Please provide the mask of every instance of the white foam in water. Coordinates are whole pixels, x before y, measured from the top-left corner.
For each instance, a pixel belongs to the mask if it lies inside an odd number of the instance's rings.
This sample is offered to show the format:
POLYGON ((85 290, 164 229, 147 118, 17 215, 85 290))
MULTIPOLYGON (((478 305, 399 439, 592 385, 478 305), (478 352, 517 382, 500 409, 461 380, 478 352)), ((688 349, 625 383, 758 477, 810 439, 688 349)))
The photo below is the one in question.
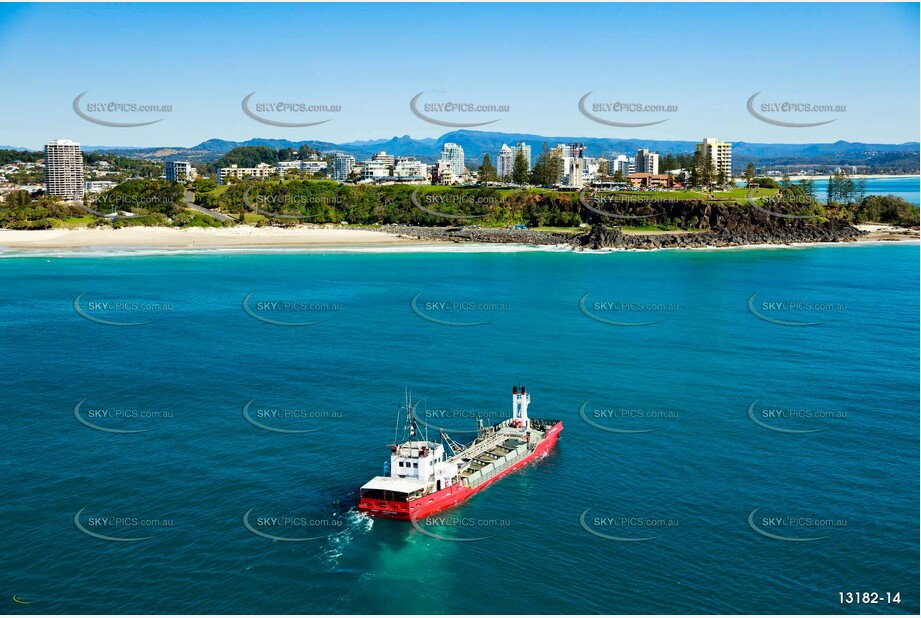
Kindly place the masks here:
POLYGON ((331 246, 277 247, 161 248, 129 248, 121 247, 65 250, 0 250, 0 258, 22 258, 26 257, 47 258, 89 258, 138 257, 184 255, 226 255, 265 254, 382 254, 405 253, 483 253, 546 252, 574 252, 570 245, 543 245, 500 243, 421 243, 417 245, 380 246, 331 246))
POLYGON ((325 551, 325 556, 336 566, 338 558, 342 556, 346 547, 352 542, 357 534, 364 534, 370 531, 373 526, 373 518, 366 514, 354 510, 350 510, 343 515, 343 519, 346 523, 342 530, 329 537, 330 547, 325 551))

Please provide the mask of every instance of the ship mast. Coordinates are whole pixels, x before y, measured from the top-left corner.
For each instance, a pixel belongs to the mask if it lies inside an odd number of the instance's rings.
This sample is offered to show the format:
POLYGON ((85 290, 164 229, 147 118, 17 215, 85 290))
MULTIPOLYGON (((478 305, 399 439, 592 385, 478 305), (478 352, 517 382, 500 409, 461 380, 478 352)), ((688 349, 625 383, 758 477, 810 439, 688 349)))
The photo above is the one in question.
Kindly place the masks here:
POLYGON ((407 388, 404 395, 405 399, 403 404, 398 411, 397 420, 395 431, 394 445, 397 446, 405 442, 415 440, 418 427, 416 422, 415 413, 415 406, 412 402, 412 396, 411 391, 407 388), (402 436, 400 432, 401 419, 403 425, 402 436))

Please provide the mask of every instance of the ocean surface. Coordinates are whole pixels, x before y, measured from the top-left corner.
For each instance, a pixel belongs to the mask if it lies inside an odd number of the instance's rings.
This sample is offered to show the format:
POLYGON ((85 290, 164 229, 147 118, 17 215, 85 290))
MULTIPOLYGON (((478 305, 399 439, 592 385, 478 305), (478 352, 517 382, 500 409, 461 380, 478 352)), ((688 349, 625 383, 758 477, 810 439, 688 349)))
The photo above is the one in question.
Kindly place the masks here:
POLYGON ((2 577, 6 613, 888 613, 919 613, 919 249, 915 244, 800 248, 576 254, 570 252, 222 255, 0 259, 0 390, 4 406, 0 436, 2 577), (409 523, 369 519, 354 512, 358 487, 381 472, 395 434, 397 408, 409 387, 432 438, 444 427, 459 441, 469 440, 477 417, 498 421, 510 414, 510 388, 519 382, 532 394, 530 416, 562 419, 566 429, 551 455, 500 481, 441 518, 409 523), (881 594, 876 604, 840 604, 840 592, 881 594))
MULTIPOLYGON (((921 189, 918 176, 904 176, 900 177, 879 177, 866 179, 866 195, 893 195, 900 197, 913 204, 921 204, 921 189)), ((815 194, 823 202, 827 198, 828 178, 814 180, 815 194)))

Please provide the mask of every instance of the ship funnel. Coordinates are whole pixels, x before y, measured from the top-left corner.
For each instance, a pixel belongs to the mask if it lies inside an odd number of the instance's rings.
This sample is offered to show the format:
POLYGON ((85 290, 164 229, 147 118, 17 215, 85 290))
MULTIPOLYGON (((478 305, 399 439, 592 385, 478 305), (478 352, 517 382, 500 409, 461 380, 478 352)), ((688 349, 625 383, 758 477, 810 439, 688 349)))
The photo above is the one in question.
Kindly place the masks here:
POLYGON ((530 395, 526 393, 525 387, 521 386, 521 393, 519 396, 519 417, 523 422, 526 429, 529 423, 528 416, 528 406, 530 402, 530 395))
POLYGON ((530 401, 530 396, 526 392, 526 388, 523 386, 520 387, 520 395, 517 386, 513 386, 512 399, 513 408, 512 411, 512 418, 521 421, 526 429, 528 425, 527 407, 530 401))

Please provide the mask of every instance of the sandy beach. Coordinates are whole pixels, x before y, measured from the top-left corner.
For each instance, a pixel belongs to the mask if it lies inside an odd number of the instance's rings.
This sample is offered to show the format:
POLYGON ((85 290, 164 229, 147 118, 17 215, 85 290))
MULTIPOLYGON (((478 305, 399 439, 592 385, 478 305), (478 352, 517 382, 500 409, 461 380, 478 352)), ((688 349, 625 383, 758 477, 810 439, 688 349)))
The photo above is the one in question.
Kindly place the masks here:
POLYGON ((873 224, 862 224, 853 226, 869 233, 865 240, 872 241, 915 241, 919 240, 919 230, 889 225, 873 224))
POLYGON ((285 248, 331 246, 416 244, 417 240, 402 238, 383 232, 358 229, 310 227, 282 228, 243 226, 229 228, 188 228, 182 229, 162 227, 91 228, 39 230, 0 230, 0 248, 12 250, 134 248, 169 249, 198 249, 268 247, 285 248))
MULTIPOLYGON (((60 254, 112 254, 144 252, 161 253, 218 250, 253 252, 332 250, 389 252, 394 251, 485 251, 496 252, 528 250, 577 250, 565 243, 551 244, 511 239, 507 242, 479 242, 475 240, 461 241, 444 238, 418 238, 391 232, 352 228, 314 227, 278 228, 269 227, 237 226, 230 228, 191 228, 143 227, 116 228, 86 228, 43 230, 0 230, 0 253, 35 255, 60 254)), ((919 242, 919 230, 888 225, 865 224, 855 226, 869 234, 852 244, 888 242, 919 242)), ((659 236, 669 232, 633 233, 629 236, 659 236)), ((798 243, 775 245, 779 247, 792 247, 798 243)), ((768 245, 744 245, 750 248, 764 247, 768 245)), ((734 246, 713 248, 741 248, 734 246)))

